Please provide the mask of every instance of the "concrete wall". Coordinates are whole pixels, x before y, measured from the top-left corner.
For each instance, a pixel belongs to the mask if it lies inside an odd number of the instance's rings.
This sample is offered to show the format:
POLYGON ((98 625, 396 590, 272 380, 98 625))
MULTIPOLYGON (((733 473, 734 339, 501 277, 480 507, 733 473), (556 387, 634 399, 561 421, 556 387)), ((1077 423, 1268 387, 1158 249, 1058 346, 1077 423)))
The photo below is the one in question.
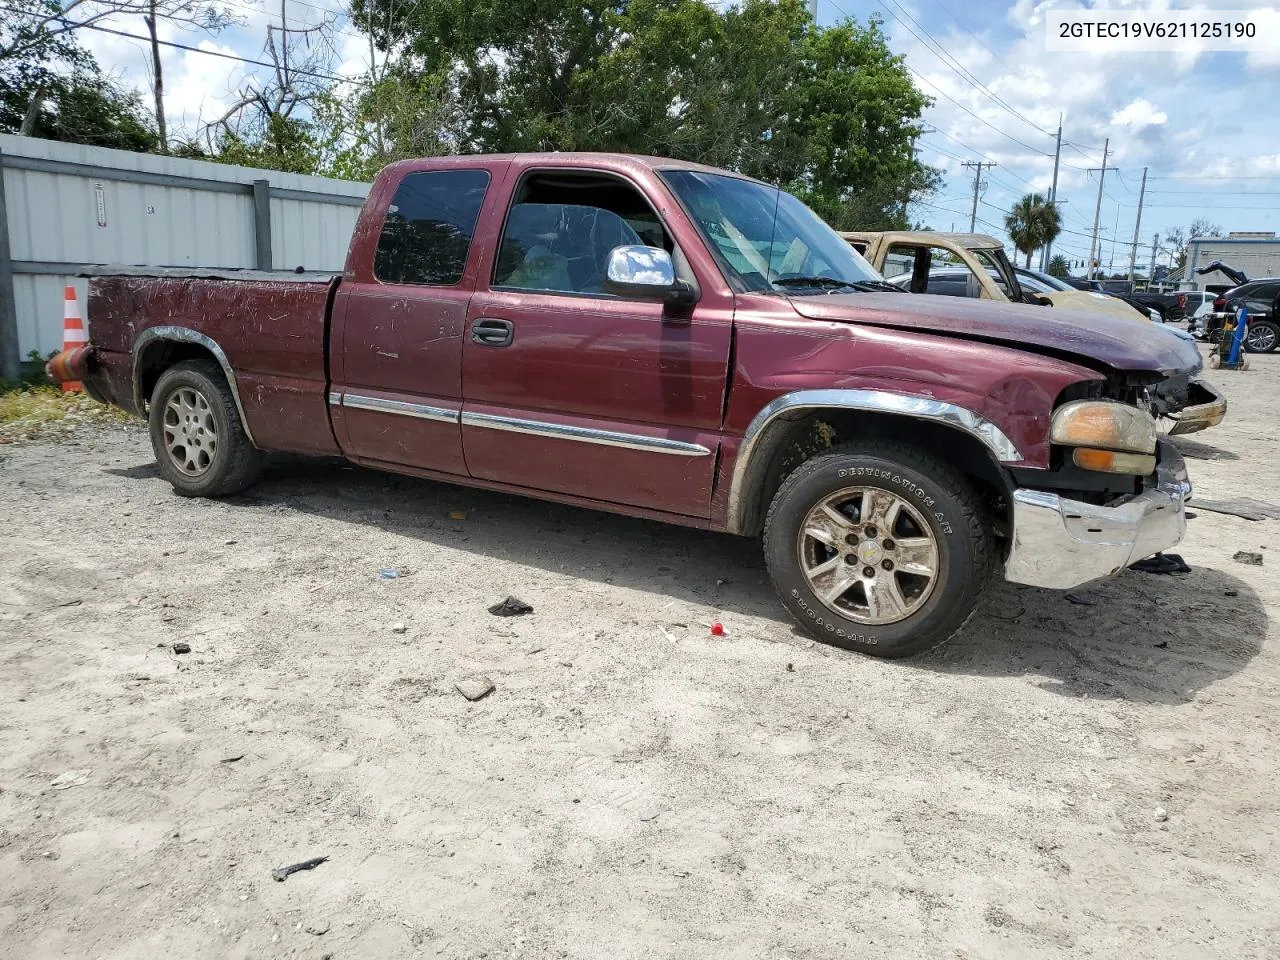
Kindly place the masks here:
POLYGON ((45 354, 61 346, 64 285, 77 285, 83 310, 87 282, 75 275, 86 266, 103 265, 187 267, 335 271, 342 269, 349 237, 369 184, 128 152, 0 134, 0 377, 15 377, 17 360, 33 349, 45 354))

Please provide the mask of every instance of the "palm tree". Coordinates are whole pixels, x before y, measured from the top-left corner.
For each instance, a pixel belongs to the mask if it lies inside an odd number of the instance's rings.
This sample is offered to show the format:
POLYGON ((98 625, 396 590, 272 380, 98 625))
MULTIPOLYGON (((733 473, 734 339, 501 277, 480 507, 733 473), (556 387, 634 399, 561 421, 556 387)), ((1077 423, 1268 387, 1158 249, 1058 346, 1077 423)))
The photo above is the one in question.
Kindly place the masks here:
POLYGON ((1061 216, 1056 204, 1051 202, 1043 194, 1033 193, 1024 196, 1014 204, 1005 218, 1005 227, 1017 250, 1025 254, 1028 269, 1032 252, 1056 239, 1061 229, 1061 216))
POLYGON ((1057 254, 1052 257, 1047 268, 1049 275, 1062 279, 1064 279, 1070 275, 1070 269, 1069 262, 1066 257, 1061 254, 1057 254))

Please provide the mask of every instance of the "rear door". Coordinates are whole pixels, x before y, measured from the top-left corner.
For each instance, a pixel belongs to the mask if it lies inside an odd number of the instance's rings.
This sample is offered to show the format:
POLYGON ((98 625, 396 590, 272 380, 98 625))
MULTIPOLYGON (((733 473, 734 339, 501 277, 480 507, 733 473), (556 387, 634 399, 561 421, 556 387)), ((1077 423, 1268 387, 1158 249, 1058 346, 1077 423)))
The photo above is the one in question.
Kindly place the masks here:
POLYGON ((486 266, 468 313, 468 336, 463 346, 463 438, 468 468, 473 476, 532 488, 697 517, 708 517, 728 371, 732 317, 732 297, 719 298, 702 282, 703 295, 696 306, 679 308, 605 293, 603 282, 608 255, 615 246, 637 244, 666 247, 687 279, 698 281, 654 207, 631 179, 596 171, 536 167, 524 171, 511 197, 494 263, 486 266))
POLYGON ((346 452, 357 460, 466 475, 460 431, 462 349, 468 303, 475 287, 473 234, 487 195, 495 192, 489 169, 453 167, 408 172, 395 187, 372 257, 356 265, 340 287, 335 305, 331 352, 334 356, 333 382, 329 399, 336 430, 346 452))

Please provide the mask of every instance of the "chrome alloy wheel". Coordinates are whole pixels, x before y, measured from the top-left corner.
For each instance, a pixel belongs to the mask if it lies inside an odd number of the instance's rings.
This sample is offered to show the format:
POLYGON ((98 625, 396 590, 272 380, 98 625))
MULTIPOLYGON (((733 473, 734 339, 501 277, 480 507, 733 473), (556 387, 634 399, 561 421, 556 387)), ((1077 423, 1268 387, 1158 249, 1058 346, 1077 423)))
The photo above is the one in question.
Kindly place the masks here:
POLYGON ((937 541, 923 515, 903 498, 878 487, 848 487, 827 496, 810 509, 800 529, 797 545, 801 569, 811 590, 823 604, 841 616, 866 624, 881 625, 902 621, 916 612, 931 594, 939 578, 939 554, 937 541))
POLYGON ((1275 330, 1270 326, 1251 327, 1246 331, 1246 345, 1254 352, 1268 352, 1276 346, 1277 336, 1275 330))
POLYGON ((216 422, 208 401, 202 393, 192 387, 181 387, 173 392, 167 400, 164 411, 163 432, 165 448, 172 463, 184 474, 191 477, 199 477, 209 469, 216 454, 218 439, 216 422))

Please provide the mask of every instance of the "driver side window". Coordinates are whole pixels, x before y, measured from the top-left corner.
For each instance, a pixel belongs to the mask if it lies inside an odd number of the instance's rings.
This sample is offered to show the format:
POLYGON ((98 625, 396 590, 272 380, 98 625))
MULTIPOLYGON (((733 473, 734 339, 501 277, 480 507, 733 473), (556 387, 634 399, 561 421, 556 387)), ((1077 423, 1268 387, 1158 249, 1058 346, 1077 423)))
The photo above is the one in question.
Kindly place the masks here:
POLYGON ((614 177, 568 171, 548 171, 529 174, 518 188, 505 223, 492 281, 493 288, 529 290, 593 296, 612 296, 604 291, 609 254, 618 246, 636 245, 655 246, 671 252, 675 247, 642 195, 631 185, 614 177))

